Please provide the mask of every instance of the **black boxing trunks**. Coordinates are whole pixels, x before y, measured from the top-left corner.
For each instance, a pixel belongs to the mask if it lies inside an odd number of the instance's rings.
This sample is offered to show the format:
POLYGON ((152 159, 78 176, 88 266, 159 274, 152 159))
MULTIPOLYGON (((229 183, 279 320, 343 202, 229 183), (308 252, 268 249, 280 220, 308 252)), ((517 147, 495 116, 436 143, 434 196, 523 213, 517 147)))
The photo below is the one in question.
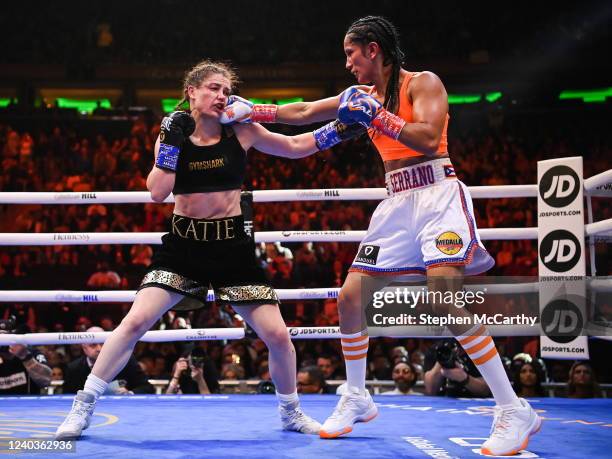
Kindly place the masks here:
POLYGON ((185 299, 177 304, 173 309, 178 310, 187 310, 200 308, 205 304, 209 285, 214 289, 216 301, 237 305, 278 304, 278 297, 266 279, 265 272, 256 259, 254 240, 245 233, 243 215, 216 219, 195 219, 174 214, 170 223, 170 231, 162 237, 162 245, 156 247, 151 263, 138 290, 149 287, 157 287, 184 295, 185 299))

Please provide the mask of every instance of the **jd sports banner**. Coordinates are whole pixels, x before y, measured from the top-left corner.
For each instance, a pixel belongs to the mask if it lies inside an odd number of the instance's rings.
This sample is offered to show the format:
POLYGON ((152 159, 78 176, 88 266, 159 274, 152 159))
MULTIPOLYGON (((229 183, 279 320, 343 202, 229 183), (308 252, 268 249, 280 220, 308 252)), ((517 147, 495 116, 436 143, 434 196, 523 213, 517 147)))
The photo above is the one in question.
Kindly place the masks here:
POLYGON ((538 248, 540 287, 540 302, 541 326, 543 334, 540 343, 542 357, 561 359, 588 359, 588 339, 582 332, 586 323, 585 304, 585 259, 584 228, 583 183, 583 157, 571 157, 538 162, 538 248))

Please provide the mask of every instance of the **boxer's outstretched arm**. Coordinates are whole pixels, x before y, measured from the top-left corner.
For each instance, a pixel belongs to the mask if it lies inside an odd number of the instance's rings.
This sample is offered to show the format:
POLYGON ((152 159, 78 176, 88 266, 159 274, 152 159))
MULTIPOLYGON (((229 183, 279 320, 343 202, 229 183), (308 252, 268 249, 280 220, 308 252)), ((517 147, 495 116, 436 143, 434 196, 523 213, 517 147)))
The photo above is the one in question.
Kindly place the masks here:
POLYGON ((297 102, 279 106, 277 111, 276 122, 285 124, 296 125, 304 125, 322 121, 331 120, 336 118, 340 99, 339 95, 332 97, 311 102, 297 102))
POLYGON ((361 125, 355 124, 348 126, 335 120, 310 133, 293 136, 287 136, 269 131, 258 123, 238 125, 235 126, 235 131, 242 146, 246 150, 253 147, 261 152, 276 156, 294 159, 303 158, 319 151, 326 150, 341 142, 363 134, 365 130, 361 125))
POLYGON ((318 151, 314 136, 310 133, 303 134, 295 136, 287 136, 269 131, 256 122, 252 124, 236 125, 234 129, 243 148, 247 150, 252 147, 263 153, 271 155, 294 159, 302 158, 310 155, 318 151))
MULTIPOLYGON (((278 106, 276 117, 276 122, 285 124, 296 125, 303 125, 323 121, 336 119, 337 115, 337 111, 341 102, 341 97, 344 92, 336 96, 311 102, 299 102, 278 106)), ((371 87, 363 85, 357 85, 353 87, 365 92, 369 92, 371 87)))
MULTIPOLYGON (((279 123, 293 125, 305 125, 335 119, 341 100, 341 96, 345 91, 339 95, 311 102, 299 102, 282 105, 266 104, 257 104, 236 95, 231 96, 220 120, 221 124, 279 123)), ((353 87, 368 93, 371 88, 366 86, 355 86, 353 87)))

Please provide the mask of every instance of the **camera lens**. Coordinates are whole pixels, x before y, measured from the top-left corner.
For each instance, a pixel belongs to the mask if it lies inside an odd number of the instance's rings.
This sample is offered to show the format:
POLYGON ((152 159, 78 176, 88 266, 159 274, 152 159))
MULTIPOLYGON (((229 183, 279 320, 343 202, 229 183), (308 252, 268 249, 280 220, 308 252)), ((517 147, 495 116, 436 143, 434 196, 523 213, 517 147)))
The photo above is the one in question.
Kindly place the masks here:
POLYGON ((193 366, 200 368, 202 368, 204 364, 204 358, 202 357, 196 357, 192 356, 191 362, 193 366))
POLYGON ((455 362, 457 359, 456 350, 456 346, 453 342, 445 341, 436 346, 436 359, 442 367, 449 369, 455 367, 455 362))

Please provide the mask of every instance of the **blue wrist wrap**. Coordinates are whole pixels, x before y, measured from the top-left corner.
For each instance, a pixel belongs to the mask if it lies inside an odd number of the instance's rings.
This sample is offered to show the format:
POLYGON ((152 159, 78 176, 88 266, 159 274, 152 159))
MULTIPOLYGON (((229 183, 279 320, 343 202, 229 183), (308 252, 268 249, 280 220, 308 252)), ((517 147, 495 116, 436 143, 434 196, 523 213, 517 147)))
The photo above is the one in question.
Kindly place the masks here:
POLYGON ((324 150, 329 148, 341 142, 341 139, 337 131, 335 122, 332 122, 314 131, 313 133, 318 150, 324 150))
POLYGON ((163 169, 172 171, 176 171, 180 149, 178 147, 162 143, 160 143, 159 152, 155 164, 156 167, 163 169))

